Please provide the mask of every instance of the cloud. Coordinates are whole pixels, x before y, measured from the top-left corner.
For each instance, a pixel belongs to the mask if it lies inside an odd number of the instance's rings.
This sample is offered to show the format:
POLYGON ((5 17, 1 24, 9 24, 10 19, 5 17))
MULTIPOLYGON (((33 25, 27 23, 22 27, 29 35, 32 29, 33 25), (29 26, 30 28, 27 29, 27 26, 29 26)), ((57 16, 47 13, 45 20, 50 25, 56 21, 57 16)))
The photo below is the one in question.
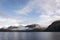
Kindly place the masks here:
MULTIPOLYGON (((39 13, 42 12, 42 15, 39 16, 38 23, 42 25, 42 24, 47 26, 50 25, 53 21, 55 21, 55 20, 60 20, 60 1, 59 0, 42 0, 43 1, 39 0, 39 2, 37 1, 38 3, 37 3, 37 7, 35 8, 38 10, 37 12, 39 12, 39 13), (42 10, 41 12, 40 10, 42 10), (41 2, 40 2, 41 1, 41 2), (41 8, 41 9, 40 8, 41 8), (39 12, 40 11, 40 12, 39 12)), ((36 0, 35 0, 36 1, 36 0)))
POLYGON ((10 18, 4 18, 0 17, 0 28, 3 27, 7 27, 13 25, 11 26, 15 25, 19 25, 18 22, 23 22, 22 18, 21 20, 10 18))
MULTIPOLYGON (((15 25, 20 22, 22 24, 23 21, 23 24, 25 23, 25 24, 32 24, 32 23, 36 23, 47 26, 50 25, 53 21, 55 21, 55 20, 60 20, 60 0, 31 0, 30 2, 28 2, 26 6, 24 6, 24 8, 18 10, 14 10, 14 12, 16 12, 17 14, 22 14, 22 15, 25 15, 32 12, 33 10, 37 10, 33 12, 39 13, 40 15, 37 18, 39 19, 34 20, 34 19, 24 18, 23 16, 21 19, 17 19, 15 18, 15 19, 11 18, 8 17, 8 19, 7 18, 2 18, 0 17, 0 21, 1 23, 0 23, 2 27, 3 25, 14 25, 15 24, 15 25), (26 22, 26 23, 25 22, 26 22)), ((5 14, 4 14, 1 13, 0 16, 5 14)))
POLYGON ((24 7, 24 8, 17 10, 13 11, 16 12, 18 14, 24 14, 24 15, 31 12, 32 11, 32 7, 33 5, 32 1, 28 3, 27 6, 24 7))
POLYGON ((47 15, 40 15, 38 21, 37 19, 37 23, 41 25, 42 26, 46 27, 52 23, 54 21, 51 16, 47 15))
POLYGON ((0 11, 0 16, 7 16, 3 13, 5 12, 0 11))
MULTIPOLYGON (((6 15, 4 11, 0 11, 0 28, 3 27, 5 28, 11 26, 12 26, 16 25, 14 26, 21 25, 21 23, 25 21, 25 18, 23 17, 18 16, 20 17, 16 16, 14 16, 12 17, 7 15, 7 12, 6 15)), ((24 25, 24 24, 23 23, 23 25, 24 25)))
MULTIPOLYGON (((36 11, 35 12, 40 14, 40 15, 36 21, 34 22, 45 25, 50 25, 53 21, 58 20, 60 20, 60 0, 34 0, 32 1, 31 1, 22 9, 16 11, 16 13, 23 14, 27 14, 31 12, 31 10, 32 12, 34 8, 36 11)), ((28 20, 27 19, 27 21, 28 21, 28 20)), ((29 21, 29 23, 30 23, 30 22, 29 21)), ((31 23, 32 23, 32 22, 31 21, 31 23)))

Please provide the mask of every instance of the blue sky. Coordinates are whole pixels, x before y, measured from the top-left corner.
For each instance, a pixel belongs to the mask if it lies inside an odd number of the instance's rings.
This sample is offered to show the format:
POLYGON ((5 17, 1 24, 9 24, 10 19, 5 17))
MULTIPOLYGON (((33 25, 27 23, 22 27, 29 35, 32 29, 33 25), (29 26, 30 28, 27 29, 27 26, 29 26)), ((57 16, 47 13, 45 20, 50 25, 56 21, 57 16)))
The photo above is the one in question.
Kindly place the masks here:
POLYGON ((46 26, 50 25, 53 21, 58 20, 60 19, 60 1, 58 0, 0 0, 0 24, 1 28, 3 26, 18 25, 22 24, 23 25, 33 24, 37 23, 35 24, 40 24, 42 26, 46 26))

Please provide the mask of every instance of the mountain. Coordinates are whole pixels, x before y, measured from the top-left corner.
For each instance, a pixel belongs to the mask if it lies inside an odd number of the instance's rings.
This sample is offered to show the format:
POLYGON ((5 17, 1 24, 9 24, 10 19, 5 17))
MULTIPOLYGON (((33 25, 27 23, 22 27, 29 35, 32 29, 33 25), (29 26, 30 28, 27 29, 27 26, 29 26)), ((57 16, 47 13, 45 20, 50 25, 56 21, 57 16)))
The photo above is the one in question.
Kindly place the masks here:
POLYGON ((33 24, 25 26, 25 27, 29 28, 25 31, 34 31, 32 32, 37 31, 35 32, 39 31, 43 31, 41 26, 38 24, 33 24))
POLYGON ((6 32, 4 31, 11 32, 40 32, 44 31, 42 30, 46 28, 42 27, 38 24, 29 24, 31 25, 22 26, 24 25, 14 26, 9 26, 9 27, 5 29, 6 28, 1 28, 0 31, 6 32))
POLYGON ((15 31, 26 30, 25 26, 21 25, 17 26, 10 26, 7 28, 0 28, 0 31, 6 31, 10 32, 11 31, 15 31))
POLYGON ((11 30, 25 30, 26 29, 25 26, 21 25, 17 26, 10 26, 6 29, 11 30))
POLYGON ((60 20, 56 21, 55 21, 50 25, 48 27, 45 31, 52 32, 60 32, 60 20))

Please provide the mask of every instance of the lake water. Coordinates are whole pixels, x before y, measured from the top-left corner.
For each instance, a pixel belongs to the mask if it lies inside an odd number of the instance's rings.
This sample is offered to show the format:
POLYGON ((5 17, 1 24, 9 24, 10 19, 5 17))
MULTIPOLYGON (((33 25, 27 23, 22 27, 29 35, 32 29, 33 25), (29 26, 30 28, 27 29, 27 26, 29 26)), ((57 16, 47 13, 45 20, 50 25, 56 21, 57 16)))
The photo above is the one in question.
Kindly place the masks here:
POLYGON ((0 40, 60 40, 60 32, 52 32, 54 33, 50 32, 0 32, 0 40))

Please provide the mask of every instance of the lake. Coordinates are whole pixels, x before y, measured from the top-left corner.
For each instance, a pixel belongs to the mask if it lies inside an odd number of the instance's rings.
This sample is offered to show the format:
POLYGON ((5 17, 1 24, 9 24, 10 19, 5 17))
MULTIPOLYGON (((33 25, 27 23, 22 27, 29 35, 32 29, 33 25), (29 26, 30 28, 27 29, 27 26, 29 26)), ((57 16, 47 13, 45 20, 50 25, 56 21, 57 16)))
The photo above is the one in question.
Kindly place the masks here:
POLYGON ((60 32, 0 32, 0 40, 59 40, 60 38, 60 32))

